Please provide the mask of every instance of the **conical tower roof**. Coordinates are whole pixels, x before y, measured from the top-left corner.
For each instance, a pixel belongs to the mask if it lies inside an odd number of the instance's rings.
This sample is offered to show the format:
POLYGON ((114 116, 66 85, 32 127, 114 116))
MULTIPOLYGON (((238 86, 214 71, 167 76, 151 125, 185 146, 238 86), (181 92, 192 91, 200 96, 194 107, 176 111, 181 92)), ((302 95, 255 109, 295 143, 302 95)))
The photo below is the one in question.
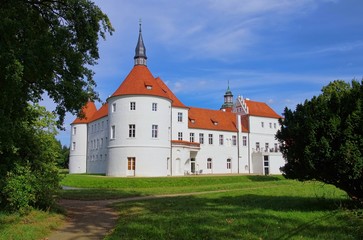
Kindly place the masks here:
POLYGON ((82 108, 81 113, 83 114, 83 118, 77 117, 72 123, 72 124, 76 124, 89 123, 92 117, 97 111, 97 109, 93 101, 88 101, 84 107, 82 108))
POLYGON ((162 97, 170 99, 167 93, 160 86, 147 67, 143 65, 135 65, 123 82, 121 84, 117 90, 113 93, 111 97, 119 96, 124 95, 149 95, 162 97))
POLYGON ((135 62, 135 65, 145 65, 146 67, 146 62, 147 58, 146 53, 146 49, 143 41, 141 27, 141 23, 140 21, 139 28, 139 35, 137 45, 135 49, 135 54, 134 58, 135 62))

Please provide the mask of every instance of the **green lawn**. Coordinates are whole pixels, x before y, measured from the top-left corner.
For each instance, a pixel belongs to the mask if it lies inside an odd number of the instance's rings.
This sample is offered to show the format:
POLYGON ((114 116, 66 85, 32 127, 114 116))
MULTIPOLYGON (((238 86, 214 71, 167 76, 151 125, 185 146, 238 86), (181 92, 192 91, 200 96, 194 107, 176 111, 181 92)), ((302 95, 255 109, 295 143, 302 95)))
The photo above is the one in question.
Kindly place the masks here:
POLYGON ((17 214, 11 214, 0 212, 0 240, 7 240, 42 239, 51 232, 51 230, 56 228, 62 222, 64 217, 62 215, 53 213, 35 210, 32 210, 29 214, 25 216, 21 216, 17 214))
MULTIPOLYGON (((197 176, 154 178, 114 178, 97 175, 65 175, 61 185, 83 189, 62 191, 60 197, 65 198, 90 200, 155 195, 186 193, 203 193, 198 195, 178 196, 134 201, 115 204, 115 208, 120 212, 120 218, 114 231, 105 239, 363 239, 363 210, 350 207, 351 203, 346 194, 333 186, 315 182, 307 182, 303 183, 285 179, 280 176, 197 176)), ((34 211, 27 216, 10 215, 0 212, 0 239, 40 239, 62 220, 62 216, 46 212, 34 211)))
POLYGON ((289 184, 289 181, 285 180, 282 176, 243 176, 239 175, 233 176, 199 176, 177 177, 143 178, 116 178, 97 175, 66 175, 61 185, 79 188, 84 188, 79 190, 66 190, 62 191, 62 197, 70 199, 83 199, 87 200, 105 199, 122 198, 136 196, 184 193, 226 190, 261 187, 274 187, 289 184))
POLYGON ((289 184, 279 186, 274 188, 247 189, 233 190, 228 192, 167 198, 121 203, 115 205, 121 214, 115 231, 105 239, 340 239, 363 239, 363 219, 356 214, 358 210, 353 211, 342 208, 340 204, 346 204, 346 195, 334 187, 315 183, 302 183, 289 181, 289 184))
POLYGON ((345 193, 334 187, 317 182, 307 182, 303 183, 285 179, 280 176, 200 176, 153 178, 113 178, 96 175, 67 175, 63 181, 63 185, 82 188, 86 188, 81 190, 63 191, 63 197, 87 199, 121 198, 135 196, 218 191, 224 191, 197 195, 170 197, 119 203, 115 205, 121 215, 115 230, 107 239, 363 239, 363 227, 362 210, 348 210, 349 202, 345 193))

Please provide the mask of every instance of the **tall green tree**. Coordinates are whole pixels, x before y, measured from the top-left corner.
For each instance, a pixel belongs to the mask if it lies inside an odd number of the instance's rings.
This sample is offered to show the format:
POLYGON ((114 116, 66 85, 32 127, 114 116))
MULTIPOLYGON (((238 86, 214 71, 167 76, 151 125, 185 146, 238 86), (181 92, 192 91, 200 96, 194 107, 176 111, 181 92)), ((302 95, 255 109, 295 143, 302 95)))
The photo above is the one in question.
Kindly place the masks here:
POLYGON ((280 120, 281 127, 276 136, 281 144, 281 149, 286 161, 285 166, 281 169, 286 177, 302 181, 315 179, 335 186, 347 192, 350 197, 363 203, 363 83, 355 80, 349 83, 340 80, 336 80, 323 88, 321 95, 314 97, 310 100, 306 100, 303 104, 297 104, 295 112, 285 107, 284 114, 284 118, 280 120))
POLYGON ((2 190, 0 200, 1 205, 10 210, 18 210, 25 211, 32 207, 37 207, 45 209, 53 205, 54 201, 54 197, 60 188, 59 184, 60 180, 58 173, 57 161, 62 154, 62 149, 55 137, 57 133, 56 126, 55 115, 37 104, 33 105, 28 104, 26 113, 26 118, 18 125, 19 131, 19 136, 18 143, 14 149, 12 154, 3 156, 3 160, 9 160, 9 165, 6 172, 0 180, 0 186, 2 190))
MULTIPOLYGON (((29 148, 29 142, 24 141, 24 126, 33 120, 28 119, 32 116, 28 107, 29 103, 38 103, 42 98, 43 94, 47 94, 57 105, 55 111, 57 115, 57 126, 61 128, 66 112, 77 113, 88 100, 97 98, 97 94, 93 90, 95 83, 90 66, 94 65, 99 57, 98 50, 99 37, 104 38, 107 33, 111 34, 113 29, 107 16, 90 0, 1 0, 0 5, 0 122, 0 186, 6 175, 14 170, 18 166, 24 166, 25 156, 18 153, 27 149, 32 157, 26 158, 31 167, 41 153, 35 154, 34 149, 29 148)), ((26 169, 19 167, 20 171, 28 171, 26 169)), ((0 192, 0 201, 3 199, 0 192)), ((31 139, 31 135, 26 135, 31 139)))

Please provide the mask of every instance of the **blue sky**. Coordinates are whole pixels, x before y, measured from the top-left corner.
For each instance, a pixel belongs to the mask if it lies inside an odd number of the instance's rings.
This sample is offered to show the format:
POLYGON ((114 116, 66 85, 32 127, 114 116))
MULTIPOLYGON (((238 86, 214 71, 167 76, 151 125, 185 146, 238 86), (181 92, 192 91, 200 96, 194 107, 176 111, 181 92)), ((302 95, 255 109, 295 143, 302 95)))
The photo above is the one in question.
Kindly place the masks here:
MULTIPOLYGON (((99 40, 100 58, 97 65, 93 67, 97 84, 96 90, 103 102, 115 91, 133 67, 133 57, 138 35, 139 19, 142 18, 142 32, 148 58, 148 66, 155 77, 160 76, 169 87, 185 105, 213 109, 220 109, 228 83, 235 97, 240 96, 267 103, 280 115, 285 107, 294 109, 297 104, 318 94, 323 86, 336 79, 349 81, 354 78, 361 80, 363 76, 363 0, 203 0, 183 1, 153 0, 145 1, 137 0, 129 1, 121 0, 94 1, 110 19, 115 31, 113 35, 107 37, 106 41, 99 40)), ((69 125, 75 117, 67 114, 65 125, 67 130, 59 133, 58 137, 64 145, 69 145, 70 140, 69 125)))

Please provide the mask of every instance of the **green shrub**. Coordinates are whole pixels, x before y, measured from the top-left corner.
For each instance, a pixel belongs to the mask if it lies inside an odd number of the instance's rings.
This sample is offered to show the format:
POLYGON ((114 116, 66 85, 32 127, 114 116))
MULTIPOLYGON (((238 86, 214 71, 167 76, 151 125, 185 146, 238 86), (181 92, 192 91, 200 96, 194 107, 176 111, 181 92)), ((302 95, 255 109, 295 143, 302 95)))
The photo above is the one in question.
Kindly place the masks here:
POLYGON ((35 179, 37 178, 33 175, 29 166, 20 166, 19 164, 15 164, 15 166, 13 170, 7 173, 5 184, 3 191, 3 198, 5 198, 7 203, 6 205, 8 210, 13 211, 17 210, 21 213, 27 213, 31 209, 31 205, 33 205, 35 201, 35 190, 32 185, 33 185, 35 179))

